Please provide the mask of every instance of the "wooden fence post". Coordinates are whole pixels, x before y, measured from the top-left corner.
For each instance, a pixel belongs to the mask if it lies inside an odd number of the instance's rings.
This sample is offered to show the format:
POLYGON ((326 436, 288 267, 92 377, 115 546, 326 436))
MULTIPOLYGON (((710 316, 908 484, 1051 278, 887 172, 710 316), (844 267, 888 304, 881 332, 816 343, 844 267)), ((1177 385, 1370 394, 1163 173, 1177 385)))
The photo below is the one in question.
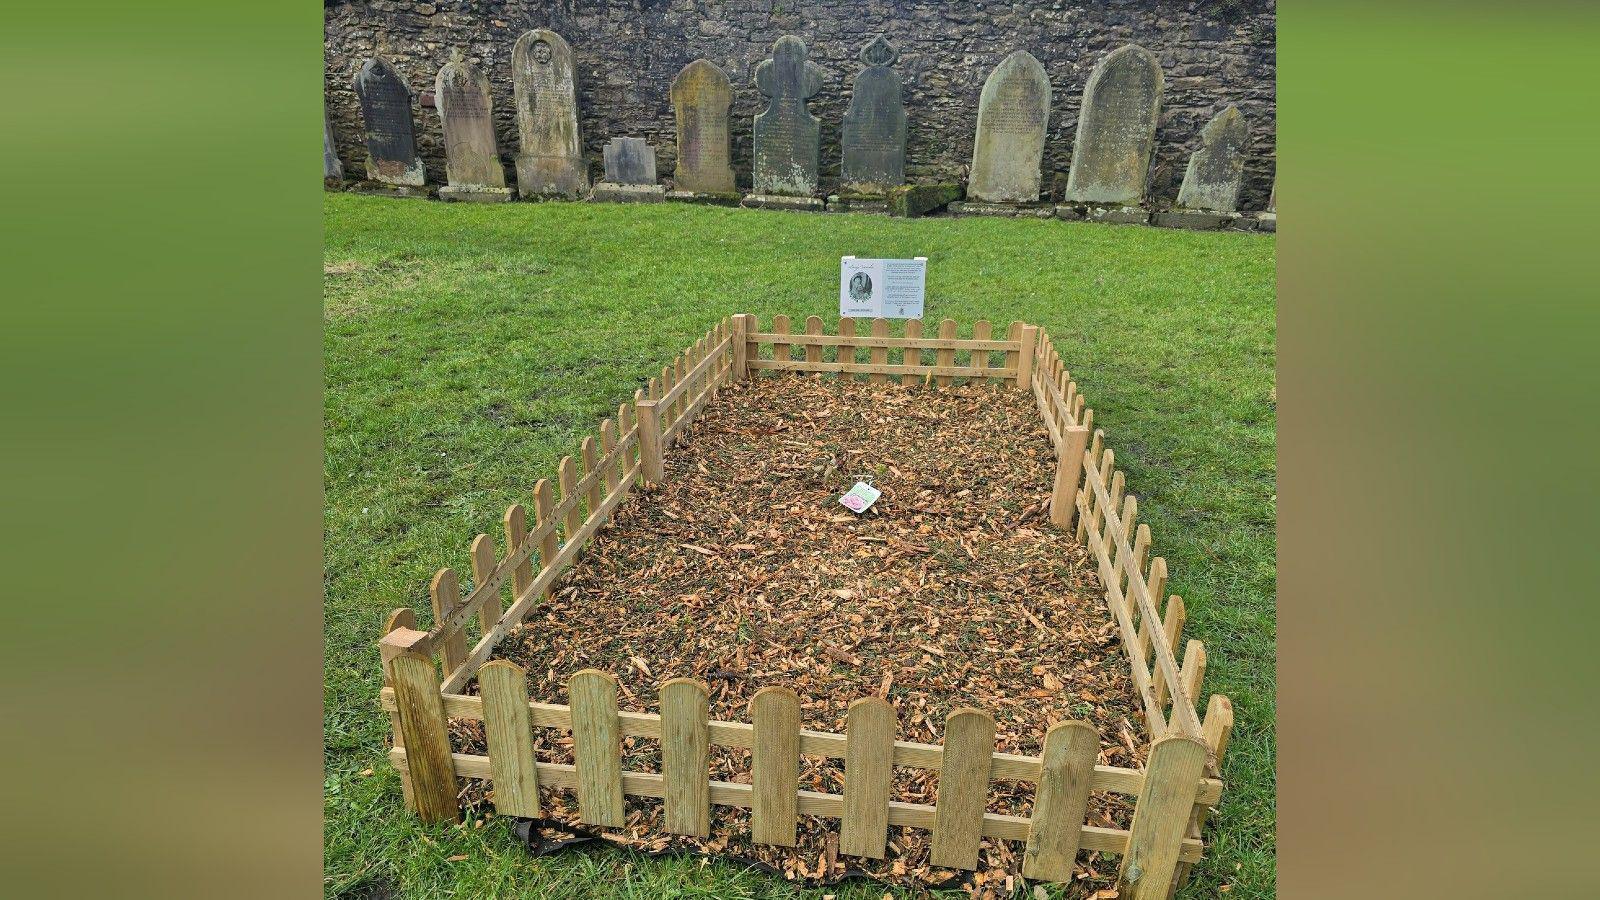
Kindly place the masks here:
POLYGON ((1070 881, 1086 817, 1090 783, 1099 750, 1099 735, 1091 725, 1079 720, 1057 723, 1047 732, 1041 759, 1041 776, 1038 782, 1023 864, 1023 874, 1026 878, 1065 883, 1070 881))
POLYGON ((799 698, 791 689, 779 686, 769 686, 758 691, 750 702, 754 731, 752 755, 752 840, 757 843, 796 846, 799 743, 799 698))
MULTIPOLYGON (((1202 725, 1202 734, 1208 753, 1206 768, 1209 773, 1220 777, 1221 768, 1233 726, 1233 714, 1231 702, 1225 695, 1213 694, 1210 698, 1207 711, 1202 725)), ((1189 837, 1199 840, 1206 819, 1209 814, 1209 807, 1197 802, 1192 812, 1188 833, 1189 837)), ((1179 864, 1176 883, 1180 886, 1187 882, 1192 867, 1191 863, 1184 862, 1179 864)))
POLYGON ((693 679, 679 678, 664 682, 660 687, 662 773, 665 791, 664 806, 666 830, 673 833, 705 837, 709 835, 710 808, 708 754, 709 744, 709 716, 708 691, 704 684, 693 679))
POLYGON ((1077 492, 1082 479, 1083 463, 1089 440, 1089 430, 1080 426, 1067 426, 1064 431, 1062 449, 1058 456, 1058 463, 1050 503, 1050 515, 1052 524, 1065 530, 1072 526, 1077 492))
POLYGON ((617 689, 615 677, 592 668, 573 674, 568 683, 580 818, 584 823, 609 827, 621 827, 625 824, 623 788, 621 777, 621 730, 617 704, 617 689))
POLYGON ((1171 890, 1207 755, 1207 748, 1200 740, 1181 736, 1170 736, 1154 742, 1145 771, 1145 782, 1136 803, 1127 851, 1122 858, 1118 879, 1119 896, 1131 900, 1166 900, 1171 890))
POLYGON ((440 690, 440 680, 432 659, 407 651, 392 658, 389 664, 404 741, 407 764, 419 817, 425 822, 460 821, 456 777, 440 690))
POLYGON ((995 739, 995 722, 989 714, 975 709, 956 709, 946 719, 940 771, 936 792, 935 825, 929 861, 936 866, 972 870, 977 868, 995 739))
POLYGON ((747 344, 748 324, 745 314, 737 314, 732 317, 732 347, 733 355, 731 380, 736 381, 745 380, 748 376, 748 351, 747 344))
MULTIPOLYGON (((905 347, 902 352, 902 366, 918 367, 922 366, 921 347, 905 347)), ((912 319, 905 322, 904 333, 905 337, 909 339, 921 338, 923 326, 921 319, 912 319)), ((921 376, 914 374, 904 374, 901 379, 902 386, 913 387, 921 380, 921 376)))
MULTIPOLYGON (((392 611, 386 621, 379 644, 381 665, 385 684, 393 688, 393 682, 390 676, 390 661, 413 647, 416 641, 426 637, 425 633, 416 630, 416 614, 410 607, 401 607, 392 611)), ((404 805, 407 810, 413 812, 417 809, 409 773, 409 766, 400 768, 404 805)), ((393 740, 395 748, 404 749, 404 736, 398 712, 389 712, 393 740)))
POLYGON ((1017 365, 1016 386, 1018 390, 1028 391, 1032 389, 1032 375, 1035 362, 1035 355, 1039 329, 1035 326, 1023 324, 1019 330, 1020 341, 1022 346, 1017 356, 1017 365))
POLYGON ((848 708, 844 798, 839 851, 844 854, 881 860, 885 853, 892 782, 891 762, 896 731, 896 717, 892 706, 880 697, 864 697, 853 701, 848 708))
POLYGON ((637 414, 637 427, 641 453, 642 473, 646 482, 653 485, 662 483, 664 479, 664 462, 662 454, 661 434, 656 400, 645 400, 636 404, 637 414))
POLYGON ((509 816, 540 817, 537 769, 531 741, 529 699, 524 669, 507 660, 492 660, 480 668, 477 674, 481 692, 495 806, 499 814, 509 816))

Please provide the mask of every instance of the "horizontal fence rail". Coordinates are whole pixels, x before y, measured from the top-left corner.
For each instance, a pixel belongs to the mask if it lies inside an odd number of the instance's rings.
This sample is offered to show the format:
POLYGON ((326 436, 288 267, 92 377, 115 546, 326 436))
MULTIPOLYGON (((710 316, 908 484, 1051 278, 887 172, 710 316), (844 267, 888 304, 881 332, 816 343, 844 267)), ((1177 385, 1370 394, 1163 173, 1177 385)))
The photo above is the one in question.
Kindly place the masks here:
POLYGON ((503 815, 539 816, 541 787, 575 790, 583 822, 608 827, 623 825, 625 797, 661 798, 668 832, 707 837, 713 806, 750 809, 753 841, 793 846, 799 814, 839 819, 840 853, 882 859, 890 824, 932 831, 931 863, 947 868, 975 868, 983 838, 1024 842, 1023 875, 1039 880, 1068 881, 1079 849, 1120 855, 1119 897, 1167 898, 1201 856, 1201 827, 1223 792, 1218 775, 1234 721, 1228 698, 1212 694, 1202 719, 1196 711, 1207 662, 1201 641, 1183 641, 1183 598, 1166 595, 1167 562, 1150 556, 1152 538, 1090 408, 1046 332, 1016 321, 998 338, 988 321, 975 322, 966 338, 948 318, 926 337, 923 322, 839 319, 836 334, 825 334, 821 317, 809 316, 798 333, 781 314, 762 332, 753 314, 727 317, 675 358, 557 465, 554 481, 541 478, 532 490, 532 511, 513 503, 503 518, 506 553, 499 557, 493 537, 479 534, 468 547, 473 586, 464 598, 454 569, 440 569, 430 585, 434 625, 422 632, 411 608, 392 612, 379 645, 386 680, 379 699, 393 727, 392 762, 399 772, 406 805, 427 820, 457 819, 458 778, 488 779, 503 815), (1086 544, 1126 657, 1151 744, 1144 770, 1099 765, 1100 735, 1085 722, 1060 722, 1046 733, 1039 757, 995 752, 993 719, 984 710, 954 710, 939 745, 897 740, 895 709, 880 697, 851 703, 843 735, 801 728, 801 699, 786 687, 766 687, 751 700, 751 723, 711 720, 705 685, 678 677, 660 685, 660 714, 619 710, 615 677, 592 669, 568 680, 569 706, 533 701, 522 670, 508 661, 487 662, 497 644, 541 602, 634 487, 666 480, 665 458, 723 386, 763 371, 825 374, 910 387, 989 382, 1031 392, 1058 459, 1049 508, 1051 523, 1086 544), (892 800, 893 766, 937 772, 939 779, 934 806, 892 800), (1128 830, 1087 825, 1089 793, 1106 792, 1137 798, 1128 830), (828 794, 798 788, 800 757, 844 760, 844 794, 828 794), (1005 781, 1035 784, 1031 818, 987 812, 989 787, 1005 781), (750 784, 710 780, 710 747, 751 750, 750 784), (557 729, 571 735, 573 764, 539 763, 532 749, 531 728, 557 729), (660 741, 661 774, 624 771, 621 740, 629 736, 660 741), (488 745, 484 756, 452 752, 447 727, 450 718, 483 721, 488 745), (476 676, 479 697, 461 691, 476 676))

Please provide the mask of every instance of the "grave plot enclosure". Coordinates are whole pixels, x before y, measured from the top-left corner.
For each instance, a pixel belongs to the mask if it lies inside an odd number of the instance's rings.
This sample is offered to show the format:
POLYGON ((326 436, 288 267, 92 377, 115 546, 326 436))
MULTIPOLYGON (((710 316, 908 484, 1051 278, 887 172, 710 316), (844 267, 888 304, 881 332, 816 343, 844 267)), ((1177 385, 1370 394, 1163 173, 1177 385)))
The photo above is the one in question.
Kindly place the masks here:
POLYGON ((1232 725, 1231 706, 1218 694, 1198 713, 1206 651, 1193 639, 1178 656, 1184 621, 1183 600, 1166 596, 1166 562, 1150 556, 1152 540, 1104 437, 1046 333, 1017 322, 998 335, 982 320, 963 338, 948 319, 926 336, 921 322, 841 321, 831 335, 816 316, 797 328, 781 315, 763 332, 752 315, 724 319, 582 443, 578 457, 561 460, 554 483, 542 479, 534 489, 532 517, 519 503, 505 513, 505 553, 485 534, 471 543, 472 588, 464 598, 455 571, 443 568, 432 581, 434 627, 422 632, 410 608, 392 613, 380 643, 386 683, 380 700, 394 724, 393 762, 401 774, 407 805, 428 821, 457 819, 459 778, 489 779, 498 813, 538 817, 541 787, 574 790, 583 823, 620 828, 627 796, 660 798, 667 832, 705 837, 712 806, 747 809, 752 842, 793 847, 801 814, 836 819, 840 854, 881 860, 891 825, 931 831, 930 864, 950 869, 974 869, 984 840, 1019 842, 1024 877, 1052 881, 1069 880, 1079 849, 1119 855, 1118 885, 1123 897, 1166 898, 1202 853, 1201 826, 1223 790, 1216 776, 1232 725), (850 705, 844 734, 807 730, 800 724, 804 698, 787 686, 764 687, 750 700, 748 721, 713 720, 704 683, 662 673, 656 712, 620 710, 616 677, 590 668, 570 676, 566 706, 530 698, 524 670, 505 660, 487 661, 504 637, 538 607, 630 491, 665 479, 665 460, 697 417, 725 384, 763 374, 818 373, 923 391, 972 382, 1031 395, 1056 452, 1049 515, 1066 552, 1072 534, 1085 545, 1129 669, 1149 744, 1142 769, 1102 765, 1099 732, 1085 721, 1058 722, 1043 735, 1039 756, 996 752, 996 722, 986 710, 962 708, 948 714, 939 745, 898 739, 896 710, 882 697, 864 696, 850 705), (797 775, 802 756, 843 760, 843 790, 836 794, 801 789, 797 775), (891 799, 894 766, 937 773, 936 801, 926 805, 891 799), (1127 829, 1090 825, 1085 818, 1091 792, 1109 792, 1135 801, 1127 829), (750 751, 749 783, 711 780, 707 761, 713 746, 750 751), (1031 812, 1024 817, 988 810, 992 783, 1031 785, 1031 812), (625 771, 622 741, 631 736, 660 741, 660 772, 625 771), (571 734, 572 765, 536 760, 531 735, 535 728, 571 734), (448 718, 482 721, 487 753, 453 752, 448 718))

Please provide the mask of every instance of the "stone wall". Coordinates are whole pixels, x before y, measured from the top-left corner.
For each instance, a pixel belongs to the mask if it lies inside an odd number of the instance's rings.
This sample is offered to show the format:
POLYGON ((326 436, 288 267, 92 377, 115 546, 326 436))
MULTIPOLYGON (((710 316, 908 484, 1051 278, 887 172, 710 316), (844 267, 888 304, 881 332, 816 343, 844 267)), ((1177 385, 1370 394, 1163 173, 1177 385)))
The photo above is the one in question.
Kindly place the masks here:
MULTIPOLYGON (((1232 102, 1249 120, 1252 137, 1240 210, 1264 210, 1275 173, 1276 0, 1056 0, 1052 2, 932 2, 928 0, 835 0, 825 3, 764 0, 463 0, 348 2, 325 1, 326 98, 346 172, 357 178, 364 171, 359 112, 350 81, 367 55, 384 53, 421 97, 456 45, 489 74, 501 151, 509 173, 516 148, 510 69, 512 43, 524 30, 545 26, 564 36, 573 48, 577 70, 582 140, 595 177, 601 172, 601 148, 611 136, 643 136, 657 148, 659 173, 666 179, 674 169, 674 122, 668 92, 672 78, 688 62, 703 55, 724 69, 735 86, 732 119, 734 165, 741 189, 749 189, 752 118, 763 106, 751 78, 779 35, 799 35, 828 77, 810 109, 822 120, 822 187, 830 191, 838 179, 840 126, 862 46, 879 31, 900 48, 908 123, 907 180, 964 182, 971 156, 978 97, 987 74, 1012 50, 1027 49, 1043 63, 1052 82, 1053 100, 1043 166, 1045 188, 1057 199, 1071 161, 1073 136, 1084 84, 1095 62, 1116 46, 1137 42, 1158 56, 1166 78, 1151 185, 1152 205, 1171 206, 1203 124, 1232 102)), ((436 110, 423 107, 418 116, 418 140, 431 184, 444 182, 443 144, 436 110)))

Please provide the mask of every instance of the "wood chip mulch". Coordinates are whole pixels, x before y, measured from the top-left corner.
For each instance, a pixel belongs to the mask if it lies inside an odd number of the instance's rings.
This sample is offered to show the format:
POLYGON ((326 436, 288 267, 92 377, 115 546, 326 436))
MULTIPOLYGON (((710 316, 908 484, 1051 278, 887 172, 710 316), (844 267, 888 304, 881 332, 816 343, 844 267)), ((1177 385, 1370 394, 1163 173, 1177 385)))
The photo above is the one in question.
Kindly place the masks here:
MULTIPOLYGON (((1139 768, 1146 743, 1127 665, 1082 547, 1050 525, 1046 509, 1054 471, 1053 451, 1030 394, 988 384, 929 389, 786 375, 758 378, 726 387, 667 458, 665 484, 630 496, 553 593, 494 652, 527 669, 533 698, 565 704, 567 677, 591 666, 618 676, 623 709, 657 712, 657 684, 673 677, 695 677, 709 685, 712 718, 749 722, 748 701, 764 685, 788 685, 802 697, 804 728, 844 734, 846 706, 859 696, 886 696, 898 710, 900 739, 939 744, 948 712, 967 705, 996 717, 998 751, 1037 756, 1046 728, 1068 718, 1088 721, 1101 732, 1101 763, 1139 768), (860 478, 884 492, 867 514, 856 516, 837 501, 860 478)), ((629 827, 607 831, 606 839, 647 851, 681 848, 757 859, 798 880, 830 882, 851 868, 910 888, 935 885, 965 875, 928 865, 931 832, 891 826, 889 856, 879 861, 837 856, 837 821, 802 816, 798 848, 751 845, 747 811, 713 807, 713 838, 698 840, 664 835, 659 801, 629 797, 629 827)), ((1008 896, 1021 885, 1022 844, 986 839, 979 870, 964 881, 974 894, 1008 896)), ((841 794, 844 761, 801 757, 801 788, 841 794)), ((1071 897, 1110 887, 1116 859, 1081 853, 1071 897)), ((934 805, 937 773, 896 768, 895 800, 934 805)), ((1029 816, 1034 785, 999 782, 990 789, 990 812, 1029 816)), ((749 752, 712 747, 712 779, 749 783, 749 752)), ((1132 798, 1095 794, 1089 824, 1127 828, 1132 798)), ((624 770, 659 772, 659 743, 627 737, 624 770)), ((571 763, 571 736, 535 728, 535 752, 542 761, 571 763)), ((577 799, 568 791, 546 791, 547 816, 577 824, 577 799)), ((484 753, 481 722, 454 721, 457 750, 484 753)), ((465 796, 488 810, 480 783, 465 796)))

